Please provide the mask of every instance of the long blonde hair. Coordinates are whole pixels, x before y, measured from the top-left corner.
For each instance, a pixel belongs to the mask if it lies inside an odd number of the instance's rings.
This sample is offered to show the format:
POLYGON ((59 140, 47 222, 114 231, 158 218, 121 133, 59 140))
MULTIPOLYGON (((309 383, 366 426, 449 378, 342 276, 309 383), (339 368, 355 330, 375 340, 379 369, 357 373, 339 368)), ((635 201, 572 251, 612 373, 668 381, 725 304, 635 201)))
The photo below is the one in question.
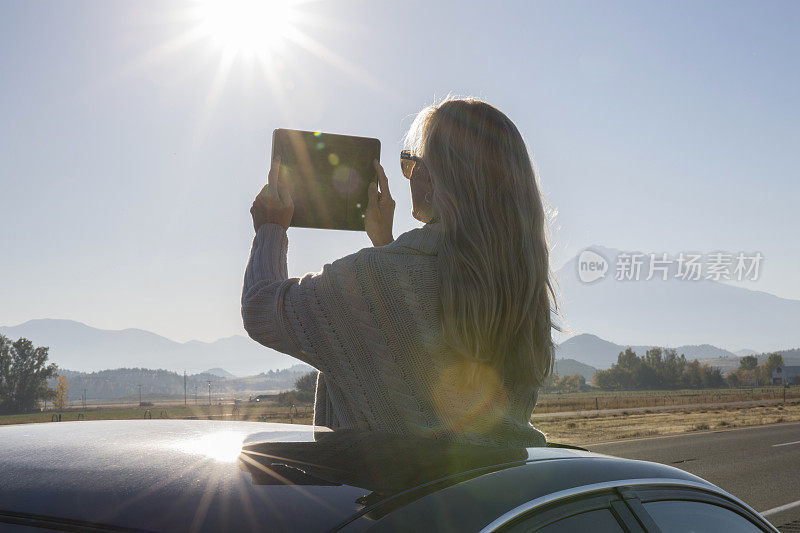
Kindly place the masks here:
POLYGON ((431 200, 432 213, 441 220, 442 232, 438 256, 443 310, 443 331, 446 345, 469 363, 489 365, 505 377, 541 385, 552 370, 554 360, 551 311, 555 309, 555 296, 550 279, 545 210, 531 159, 522 136, 511 120, 498 109, 480 100, 448 98, 439 104, 427 107, 418 114, 406 137, 407 148, 422 158, 429 170, 434 191, 431 200))

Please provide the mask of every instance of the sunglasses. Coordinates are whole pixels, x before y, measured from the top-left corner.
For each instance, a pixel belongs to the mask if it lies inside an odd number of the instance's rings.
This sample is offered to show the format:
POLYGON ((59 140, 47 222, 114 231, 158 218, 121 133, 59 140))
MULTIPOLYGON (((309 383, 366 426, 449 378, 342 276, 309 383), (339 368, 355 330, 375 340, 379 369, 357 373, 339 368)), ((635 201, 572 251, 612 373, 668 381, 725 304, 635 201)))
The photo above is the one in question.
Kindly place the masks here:
POLYGON ((400 154, 400 162, 403 175, 410 180, 416 165, 419 164, 421 168, 424 168, 424 163, 422 158, 411 154, 410 150, 403 150, 400 154))

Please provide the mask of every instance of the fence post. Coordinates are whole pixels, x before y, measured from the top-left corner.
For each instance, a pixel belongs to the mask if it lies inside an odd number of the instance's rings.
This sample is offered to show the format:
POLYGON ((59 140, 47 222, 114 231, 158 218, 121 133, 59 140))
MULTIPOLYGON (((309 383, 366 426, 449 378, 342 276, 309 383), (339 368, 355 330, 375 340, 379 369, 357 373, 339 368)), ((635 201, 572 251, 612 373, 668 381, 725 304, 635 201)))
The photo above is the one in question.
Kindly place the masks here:
POLYGON ((599 404, 597 396, 595 399, 595 409, 598 410, 599 410, 599 404))

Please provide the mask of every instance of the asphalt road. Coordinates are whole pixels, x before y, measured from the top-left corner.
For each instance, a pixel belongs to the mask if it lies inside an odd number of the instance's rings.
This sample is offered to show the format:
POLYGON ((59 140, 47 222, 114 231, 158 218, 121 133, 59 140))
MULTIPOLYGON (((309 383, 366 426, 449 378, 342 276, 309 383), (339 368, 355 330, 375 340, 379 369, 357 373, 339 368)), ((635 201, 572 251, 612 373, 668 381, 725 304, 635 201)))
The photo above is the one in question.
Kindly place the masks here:
POLYGON ((670 436, 657 436, 586 445, 592 451, 628 458, 653 461, 677 467, 706 479, 741 499, 766 516, 777 528, 800 519, 800 423, 785 423, 773 425, 700 432, 670 436))

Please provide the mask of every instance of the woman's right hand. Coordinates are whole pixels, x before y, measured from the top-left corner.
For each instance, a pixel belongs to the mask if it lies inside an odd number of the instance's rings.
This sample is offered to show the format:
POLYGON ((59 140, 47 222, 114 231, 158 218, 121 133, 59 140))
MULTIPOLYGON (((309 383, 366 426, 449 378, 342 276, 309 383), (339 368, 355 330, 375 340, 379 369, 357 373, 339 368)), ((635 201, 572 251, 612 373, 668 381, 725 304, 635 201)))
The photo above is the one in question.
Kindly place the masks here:
POLYGON ((257 196, 250 210, 256 232, 265 223, 276 223, 288 231, 294 211, 294 206, 287 178, 279 156, 272 162, 268 175, 268 183, 257 196))
POLYGON ((395 203, 389 191, 388 180, 382 166, 374 159, 373 164, 377 173, 378 183, 373 182, 369 185, 368 194, 368 203, 365 215, 365 227, 367 234, 374 246, 383 246, 394 241, 392 232, 395 203))

